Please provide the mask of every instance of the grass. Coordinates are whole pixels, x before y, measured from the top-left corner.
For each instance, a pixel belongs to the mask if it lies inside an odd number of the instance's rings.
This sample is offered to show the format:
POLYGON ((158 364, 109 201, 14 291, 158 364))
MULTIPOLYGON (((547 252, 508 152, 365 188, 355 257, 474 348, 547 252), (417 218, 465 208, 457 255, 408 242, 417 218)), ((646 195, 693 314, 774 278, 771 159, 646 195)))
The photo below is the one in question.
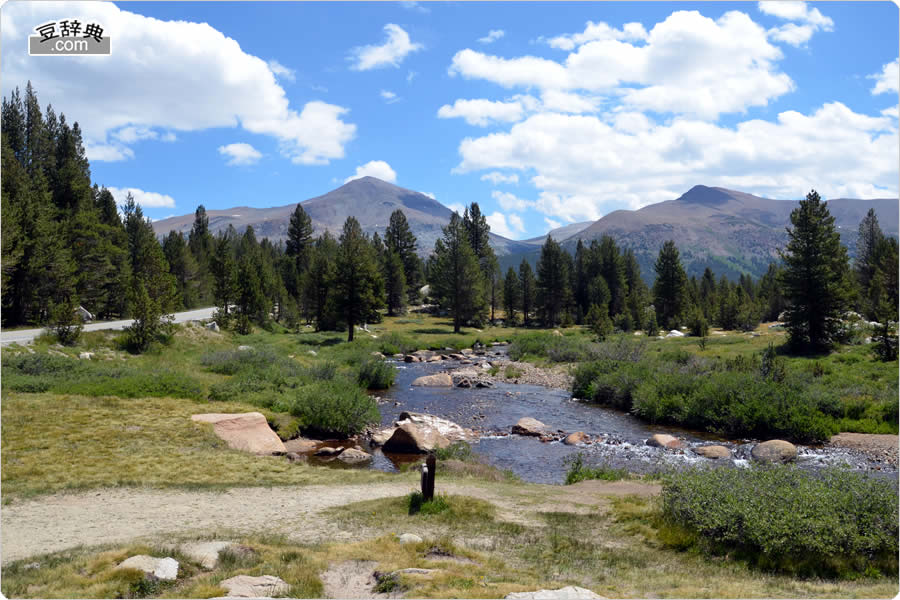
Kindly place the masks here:
POLYGON ((572 457, 567 459, 567 470, 565 484, 569 485, 586 480, 592 480, 615 481, 627 478, 629 473, 624 469, 620 468, 615 468, 605 464, 590 466, 584 464, 584 459, 582 453, 578 453, 572 457))
MULTIPOLYGON (((666 526, 656 501, 629 497, 595 506, 546 504, 547 487, 517 482, 502 472, 472 460, 471 451, 460 444, 439 459, 439 478, 462 483, 473 495, 503 497, 503 507, 465 495, 443 496, 444 509, 410 515, 407 495, 330 508, 314 518, 331 520, 353 541, 301 544, 289 537, 235 536, 256 551, 253 561, 230 556, 218 570, 206 573, 186 560, 185 577, 173 585, 149 589, 126 573, 111 573, 113 562, 138 551, 159 552, 160 546, 124 545, 79 549, 4 565, 1 590, 9 597, 126 597, 147 594, 168 597, 209 597, 223 594, 217 583, 234 573, 275 574, 291 583, 293 597, 321 596, 321 574, 331 562, 346 560, 374 560, 380 573, 410 567, 439 568, 432 576, 399 575, 396 584, 411 597, 502 597, 511 592, 579 585, 608 597, 891 597, 897 593, 897 578, 863 572, 853 581, 795 577, 761 571, 746 563, 704 554, 691 544, 691 533, 666 526), (394 535, 409 531, 423 536, 425 543, 402 545, 394 535), (454 555, 456 559, 432 561, 425 557, 436 548, 438 556, 454 555)), ((8 368, 6 361, 29 352, 23 348, 3 348, 2 479, 4 504, 51 492, 121 486, 212 489, 245 486, 363 483, 412 480, 412 474, 394 475, 364 470, 315 467, 231 451, 205 426, 189 421, 197 412, 241 412, 259 409, 262 396, 253 397, 253 378, 243 379, 241 367, 228 374, 202 362, 203 356, 247 346, 275 360, 260 360, 248 373, 279 365, 264 380, 282 396, 293 394, 291 379, 354 380, 373 351, 390 354, 423 348, 458 348, 534 334, 534 330, 506 328, 465 329, 462 335, 453 335, 451 322, 431 316, 408 316, 369 326, 372 336, 363 333, 350 345, 340 332, 255 331, 249 335, 217 334, 198 327, 180 327, 170 345, 137 356, 117 351, 116 333, 87 332, 74 348, 55 348, 50 339, 38 340, 30 347, 39 354, 62 353, 65 367, 84 368, 86 373, 118 369, 125 375, 105 379, 147 381, 166 371, 200 392, 159 390, 161 397, 128 397, 128 389, 100 386, 80 395, 52 387, 43 392, 14 391, 9 384, 33 375, 8 368), (95 351, 96 361, 77 361, 78 352, 95 351), (217 389, 230 401, 206 400, 217 389)), ((837 390, 828 397, 840 426, 882 428, 896 399, 897 363, 877 363, 866 346, 846 346, 826 357, 784 357, 787 370, 806 374, 818 388, 837 390)), ((522 360, 542 364, 565 357, 570 348, 589 350, 594 358, 623 361, 635 355, 674 362, 694 360, 747 360, 784 336, 761 329, 760 337, 711 334, 704 350, 692 339, 647 340, 623 335, 597 345, 582 328, 567 328, 555 355, 523 352, 522 360)), ((283 435, 298 433, 301 418, 269 409, 262 410, 283 435)))
MULTIPOLYGON (((451 494, 444 497, 447 507, 438 513, 409 515, 409 495, 370 500, 328 509, 316 518, 334 523, 352 542, 299 543, 304 531, 285 531, 285 535, 232 535, 220 531, 215 537, 237 541, 253 551, 226 557, 214 571, 202 571, 197 564, 154 543, 87 548, 17 561, 2 568, 2 591, 9 597, 133 597, 136 582, 112 571, 112 567, 127 556, 139 553, 176 557, 185 569, 176 583, 148 591, 160 597, 197 598, 223 595, 218 583, 236 574, 273 574, 292 584, 291 597, 322 597, 322 575, 329 566, 346 561, 373 561, 376 572, 389 573, 406 568, 432 568, 430 575, 396 575, 390 586, 414 598, 501 598, 512 592, 580 585, 607 597, 702 597, 743 598, 892 597, 897 591, 897 578, 865 576, 853 581, 833 581, 814 578, 797 578, 759 571, 740 561, 709 558, 698 552, 672 545, 673 535, 663 527, 659 506, 652 498, 617 497, 595 508, 584 509, 572 504, 558 505, 549 511, 536 504, 530 509, 523 492, 530 489, 539 499, 541 486, 497 484, 514 503, 525 502, 513 515, 484 500, 451 494), (400 544, 399 534, 414 531, 425 541, 414 544, 400 544)), ((166 543, 198 539, 167 535, 166 543)))
POLYGON ((248 406, 232 403, 195 403, 172 398, 127 400, 110 397, 92 397, 9 393, 3 398, 2 459, 3 503, 30 496, 60 491, 125 486, 177 487, 219 489, 235 486, 272 486, 361 482, 385 480, 391 476, 376 471, 360 470, 337 470, 294 463, 275 457, 260 457, 229 449, 212 431, 212 426, 191 422, 190 415, 204 412, 246 412, 248 406))

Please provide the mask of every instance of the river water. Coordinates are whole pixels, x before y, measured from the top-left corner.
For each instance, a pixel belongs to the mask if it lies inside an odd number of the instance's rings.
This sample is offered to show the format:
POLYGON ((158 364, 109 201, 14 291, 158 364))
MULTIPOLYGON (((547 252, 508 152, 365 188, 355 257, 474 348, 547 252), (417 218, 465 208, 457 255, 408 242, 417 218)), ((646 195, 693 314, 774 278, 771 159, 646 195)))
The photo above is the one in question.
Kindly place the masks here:
MULTIPOLYGON (((454 369, 460 366, 457 361, 442 361, 434 363, 405 363, 392 361, 397 371, 394 386, 383 394, 379 405, 383 426, 390 426, 403 411, 431 414, 448 419, 480 433, 481 437, 471 448, 485 462, 502 469, 509 469, 525 481, 558 484, 564 482, 568 459, 581 452, 587 465, 602 464, 623 468, 633 473, 648 473, 697 465, 740 468, 749 465, 750 451, 758 440, 727 440, 706 433, 644 423, 629 414, 596 405, 572 400, 569 391, 530 385, 498 383, 492 388, 411 387, 411 381, 420 376, 454 369), (534 417, 552 429, 568 433, 583 431, 593 439, 603 438, 602 442, 571 447, 560 442, 541 442, 538 438, 507 434, 521 417, 534 417), (692 453, 690 446, 720 444, 731 448, 734 458, 730 460, 710 460, 692 453), (684 440, 689 447, 677 451, 646 446, 646 440, 655 433, 668 433, 684 440)), ((818 469, 828 465, 844 465, 897 479, 897 471, 891 465, 870 460, 863 454, 843 448, 799 446, 798 466, 805 469, 818 469)), ((371 468, 394 471, 404 462, 420 462, 422 457, 414 455, 386 455, 375 448, 371 468)))

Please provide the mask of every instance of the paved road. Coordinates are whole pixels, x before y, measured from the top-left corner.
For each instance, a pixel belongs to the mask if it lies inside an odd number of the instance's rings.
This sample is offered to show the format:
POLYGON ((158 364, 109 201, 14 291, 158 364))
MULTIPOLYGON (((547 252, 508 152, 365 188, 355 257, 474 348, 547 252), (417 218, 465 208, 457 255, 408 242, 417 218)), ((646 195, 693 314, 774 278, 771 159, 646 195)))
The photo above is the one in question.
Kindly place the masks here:
MULTIPOLYGON (((12 343, 27 344, 47 329, 42 328, 34 329, 11 331, 4 331, 0 332, 0 345, 7 345, 12 343)), ((200 320, 210 318, 216 309, 213 307, 177 313, 174 314, 176 324, 194 320, 200 320)), ((105 322, 91 323, 84 326, 84 331, 108 330, 121 330, 132 324, 133 320, 118 320, 105 322)))

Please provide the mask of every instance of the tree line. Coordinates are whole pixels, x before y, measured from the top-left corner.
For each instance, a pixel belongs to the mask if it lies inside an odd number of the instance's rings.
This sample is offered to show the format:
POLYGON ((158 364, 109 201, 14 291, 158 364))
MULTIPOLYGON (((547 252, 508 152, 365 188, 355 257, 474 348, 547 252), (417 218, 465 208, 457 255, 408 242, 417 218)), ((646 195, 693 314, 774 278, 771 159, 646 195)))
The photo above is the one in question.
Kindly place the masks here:
POLYGON ((173 230, 158 241, 151 223, 131 196, 119 208, 109 190, 92 183, 78 123, 70 125, 49 106, 42 112, 30 81, 22 98, 18 89, 2 102, 2 325, 69 323, 79 304, 99 318, 136 318, 131 332, 135 347, 144 348, 166 327, 163 316, 176 310, 216 304, 218 324, 243 332, 276 322, 293 329, 305 323, 320 330, 346 329, 351 341, 357 326, 380 320, 382 308, 390 315, 401 314, 408 305, 429 299, 452 318, 454 331, 495 321, 502 310, 504 324, 552 327, 585 323, 601 338, 615 330, 657 332, 686 326, 693 335, 705 336, 709 326, 752 331, 759 323, 784 317, 793 348, 804 351, 826 350, 839 336, 842 313, 851 309, 883 325, 882 342, 887 357, 897 355, 889 323, 897 320, 897 239, 884 235, 872 209, 860 225, 856 260, 852 267, 825 204, 814 191, 792 212, 788 246, 759 280, 743 274, 735 283, 707 268, 700 278, 686 276, 675 241, 665 242, 654 265, 655 283, 648 289, 632 249, 622 248, 608 235, 587 244, 579 240, 572 254, 548 236, 534 270, 526 260, 502 275, 489 239, 490 227, 476 202, 452 216, 426 262, 419 257, 417 241, 401 209, 394 212, 382 236, 365 234, 356 218, 348 217, 337 240, 327 232, 314 238, 311 220, 299 203, 291 215, 286 242, 258 241, 252 226, 240 233, 232 227, 213 236, 204 206, 200 205, 188 236, 173 230))

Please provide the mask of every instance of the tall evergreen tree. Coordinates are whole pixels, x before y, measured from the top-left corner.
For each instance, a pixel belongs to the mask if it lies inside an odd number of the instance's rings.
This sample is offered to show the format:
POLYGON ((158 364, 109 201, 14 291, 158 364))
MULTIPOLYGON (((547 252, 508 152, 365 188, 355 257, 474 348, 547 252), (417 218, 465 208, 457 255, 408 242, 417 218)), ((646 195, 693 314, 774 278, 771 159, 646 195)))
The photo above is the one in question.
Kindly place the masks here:
POLYGON ((678 324, 677 320, 682 317, 687 306, 687 278, 679 256, 679 252, 673 240, 665 241, 661 249, 654 267, 656 274, 656 278, 653 288, 653 297, 658 323, 665 329, 671 329, 678 324))
POLYGON ((826 204, 813 189, 790 215, 792 227, 787 228, 789 240, 785 250, 778 252, 786 265, 781 280, 790 305, 787 310, 786 326, 790 345, 796 350, 822 351, 830 348, 838 332, 841 314, 846 310, 851 292, 847 253, 834 226, 834 218, 829 212, 826 204))
POLYGON ((290 218, 285 251, 287 256, 292 258, 298 275, 302 275, 307 269, 309 265, 309 256, 313 241, 313 230, 310 217, 299 202, 290 218))
POLYGON ((399 254, 389 247, 384 250, 383 259, 383 271, 385 286, 385 296, 388 313, 388 316, 393 316, 402 310, 406 305, 407 298, 405 273, 403 263, 399 254))
POLYGON ((519 276, 521 295, 521 307, 523 315, 523 322, 526 327, 529 325, 531 316, 536 305, 536 283, 533 271, 531 266, 524 257, 519 267, 519 276))
POLYGON ((449 225, 443 228, 443 238, 436 241, 429 271, 431 279, 432 295, 437 298, 441 306, 449 310, 453 318, 455 333, 459 333, 463 323, 484 316, 486 305, 482 272, 475 254, 470 245, 470 238, 462 220, 457 213, 452 213, 449 225))
POLYGON ((861 312, 870 318, 874 318, 874 311, 875 305, 872 301, 872 295, 869 288, 877 266, 877 249, 884 235, 881 229, 874 209, 870 208, 866 215, 859 225, 858 236, 856 246, 856 257, 854 265, 854 269, 860 293, 860 301, 858 306, 861 312))
POLYGON ((339 249, 337 243, 327 231, 314 242, 309 268, 303 278, 303 304, 307 312, 314 320, 317 331, 332 329, 337 325, 336 304, 334 286, 335 274, 335 266, 339 249))
POLYGON ((509 267, 503 282, 503 305, 506 317, 506 324, 511 325, 515 323, 516 319, 516 312, 521 305, 521 287, 519 277, 513 267, 509 267))
POLYGON ((540 256, 537 266, 537 282, 536 286, 537 300, 542 321, 547 326, 553 326, 559 323, 564 311, 570 302, 569 276, 568 265, 561 246, 549 235, 542 247, 540 256))
POLYGON ((422 270, 422 262, 417 253, 417 240, 410 228, 405 215, 401 209, 397 209, 391 215, 384 239, 386 245, 390 250, 398 255, 403 265, 408 301, 415 302, 418 298, 423 277, 422 270))
POLYGON ((600 266, 600 273, 606 281, 610 295, 608 310, 609 316, 619 315, 624 310, 627 293, 627 283, 625 273, 625 266, 619 249, 612 236, 602 235, 600 242, 599 252, 600 266))
POLYGON ((337 291, 336 300, 338 308, 348 327, 348 341, 353 341, 355 325, 364 323, 373 311, 383 305, 383 282, 372 245, 363 233, 358 221, 352 216, 345 221, 340 239, 340 245, 337 258, 335 283, 337 291))

